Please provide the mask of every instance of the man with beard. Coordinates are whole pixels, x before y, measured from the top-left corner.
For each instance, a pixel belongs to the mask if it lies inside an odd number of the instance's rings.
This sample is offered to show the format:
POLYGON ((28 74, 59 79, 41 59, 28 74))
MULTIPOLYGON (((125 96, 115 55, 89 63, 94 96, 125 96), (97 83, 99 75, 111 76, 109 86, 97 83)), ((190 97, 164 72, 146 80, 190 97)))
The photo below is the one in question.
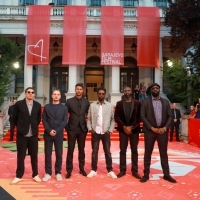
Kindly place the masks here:
POLYGON ((68 113, 70 114, 69 119, 67 126, 68 144, 68 148, 66 164, 66 172, 67 170, 66 178, 70 178, 71 177, 71 173, 73 169, 73 155, 76 141, 77 139, 78 146, 79 171, 79 173, 83 175, 83 176, 87 176, 87 175, 84 169, 85 161, 85 142, 87 131, 87 125, 86 120, 89 107, 89 101, 85 98, 83 96, 84 91, 84 87, 82 83, 77 83, 75 87, 75 96, 67 100, 67 101, 66 105, 68 109, 68 113))
POLYGON ((97 91, 98 100, 97 101, 92 103, 90 106, 88 113, 88 117, 87 126, 89 131, 92 135, 92 162, 91 166, 92 170, 91 171, 86 177, 90 178, 97 175, 97 171, 98 153, 100 140, 102 141, 105 157, 106 163, 106 167, 108 172, 108 176, 112 178, 118 178, 112 170, 112 159, 110 151, 111 142, 110 141, 110 135, 112 132, 114 128, 115 123, 114 118, 114 111, 113 106, 110 102, 105 101, 106 89, 102 88, 98 88, 97 91))
POLYGON ((128 144, 128 140, 130 140, 132 169, 131 167, 132 174, 135 178, 139 179, 141 178, 139 174, 138 173, 138 152, 137 148, 139 140, 139 136, 140 126, 139 127, 140 119, 140 111, 141 103, 137 100, 132 98, 132 89, 129 87, 125 87, 124 90, 124 97, 121 101, 117 102, 116 108, 114 116, 115 120, 118 125, 117 127, 119 131, 120 147, 120 173, 116 176, 119 178, 125 175, 126 173, 126 152, 128 144))
POLYGON ((172 183, 176 183, 176 180, 171 177, 170 175, 169 168, 167 151, 168 139, 168 134, 167 130, 170 126, 172 119, 172 113, 171 111, 169 102, 167 100, 160 97, 160 86, 156 83, 155 83, 151 85, 151 97, 147 99, 144 100, 141 107, 141 119, 144 125, 143 129, 144 133, 145 144, 144 163, 144 175, 141 179, 140 182, 144 183, 145 182, 149 179, 150 168, 152 151, 153 151, 155 141, 157 140, 159 151, 160 152, 161 164, 163 171, 164 175, 163 179, 168 181, 172 183))
POLYGON ((52 172, 52 148, 54 144, 56 160, 55 165, 55 173, 57 181, 61 181, 62 180, 61 171, 62 162, 63 146, 63 138, 64 128, 66 127, 68 115, 68 111, 66 106, 60 103, 61 94, 60 90, 54 90, 52 93, 52 103, 48 104, 45 105, 44 110, 42 116, 42 120, 45 130, 44 136, 45 156, 45 171, 46 173, 43 178, 42 181, 47 181, 51 178, 52 172))

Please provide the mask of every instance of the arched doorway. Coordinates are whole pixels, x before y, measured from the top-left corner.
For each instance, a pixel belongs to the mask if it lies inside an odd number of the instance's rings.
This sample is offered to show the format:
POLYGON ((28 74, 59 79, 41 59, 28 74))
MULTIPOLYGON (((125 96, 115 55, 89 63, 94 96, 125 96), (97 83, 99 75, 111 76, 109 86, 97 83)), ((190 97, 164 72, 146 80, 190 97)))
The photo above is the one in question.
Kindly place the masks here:
POLYGON ((86 60, 85 75, 86 94, 86 96, 91 103, 91 101, 95 101, 97 100, 97 96, 96 91, 98 87, 103 87, 104 85, 104 67, 100 65, 100 57, 96 56, 91 56, 93 57, 90 57, 86 60))
POLYGON ((120 91, 123 92, 123 88, 126 86, 128 86, 132 88, 133 91, 135 87, 135 86, 139 84, 139 73, 137 65, 137 60, 132 57, 125 57, 124 60, 124 66, 121 66, 120 69, 120 91))
POLYGON ((51 98, 51 94, 55 89, 59 89, 61 92, 61 98, 60 102, 62 103, 66 103, 66 94, 68 90, 68 65, 62 65, 62 56, 58 56, 54 58, 53 58, 50 64, 51 68, 50 73, 50 100, 51 98))

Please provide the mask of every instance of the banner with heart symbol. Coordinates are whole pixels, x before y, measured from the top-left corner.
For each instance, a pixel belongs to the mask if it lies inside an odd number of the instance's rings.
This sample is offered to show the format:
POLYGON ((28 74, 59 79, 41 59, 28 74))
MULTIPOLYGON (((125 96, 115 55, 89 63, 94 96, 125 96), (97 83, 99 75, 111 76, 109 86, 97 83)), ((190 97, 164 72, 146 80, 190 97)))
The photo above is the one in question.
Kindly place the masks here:
POLYGON ((62 64, 64 64, 85 65, 86 59, 86 6, 65 6, 64 11, 64 18, 63 39, 63 53, 62 64))
POLYGON ((27 64, 30 65, 40 65, 40 64, 44 65, 49 63, 49 51, 50 31, 50 18, 51 6, 41 5, 30 5, 29 7, 27 19, 27 64))

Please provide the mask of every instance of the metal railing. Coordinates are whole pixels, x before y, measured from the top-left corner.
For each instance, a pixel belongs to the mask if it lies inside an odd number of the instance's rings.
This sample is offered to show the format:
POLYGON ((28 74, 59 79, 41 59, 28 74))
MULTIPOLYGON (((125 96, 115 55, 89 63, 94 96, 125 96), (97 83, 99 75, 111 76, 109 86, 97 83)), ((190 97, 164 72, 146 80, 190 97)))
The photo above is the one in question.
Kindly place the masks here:
MULTIPOLYGON (((0 16, 27 16, 28 12, 28 6, 0 6, 0 16)), ((87 10, 87 17, 100 17, 101 15, 101 7, 88 7, 87 10)), ((124 7, 124 17, 137 17, 137 9, 136 7, 132 7, 128 8, 129 7, 124 7)), ((54 6, 56 7, 52 7, 51 14, 51 16, 63 16, 64 14, 64 7, 60 7, 54 6)), ((160 8, 160 16, 163 17, 165 16, 165 8, 160 8)))

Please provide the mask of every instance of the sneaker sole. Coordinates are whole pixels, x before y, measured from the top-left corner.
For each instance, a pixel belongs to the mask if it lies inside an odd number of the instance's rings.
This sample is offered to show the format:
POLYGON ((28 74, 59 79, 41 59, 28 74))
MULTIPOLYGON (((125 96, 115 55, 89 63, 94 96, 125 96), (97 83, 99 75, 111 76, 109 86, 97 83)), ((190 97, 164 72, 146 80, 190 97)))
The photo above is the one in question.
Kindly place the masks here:
POLYGON ((10 185, 14 185, 20 182, 22 180, 19 180, 19 181, 15 183, 11 182, 10 181, 10 185))

